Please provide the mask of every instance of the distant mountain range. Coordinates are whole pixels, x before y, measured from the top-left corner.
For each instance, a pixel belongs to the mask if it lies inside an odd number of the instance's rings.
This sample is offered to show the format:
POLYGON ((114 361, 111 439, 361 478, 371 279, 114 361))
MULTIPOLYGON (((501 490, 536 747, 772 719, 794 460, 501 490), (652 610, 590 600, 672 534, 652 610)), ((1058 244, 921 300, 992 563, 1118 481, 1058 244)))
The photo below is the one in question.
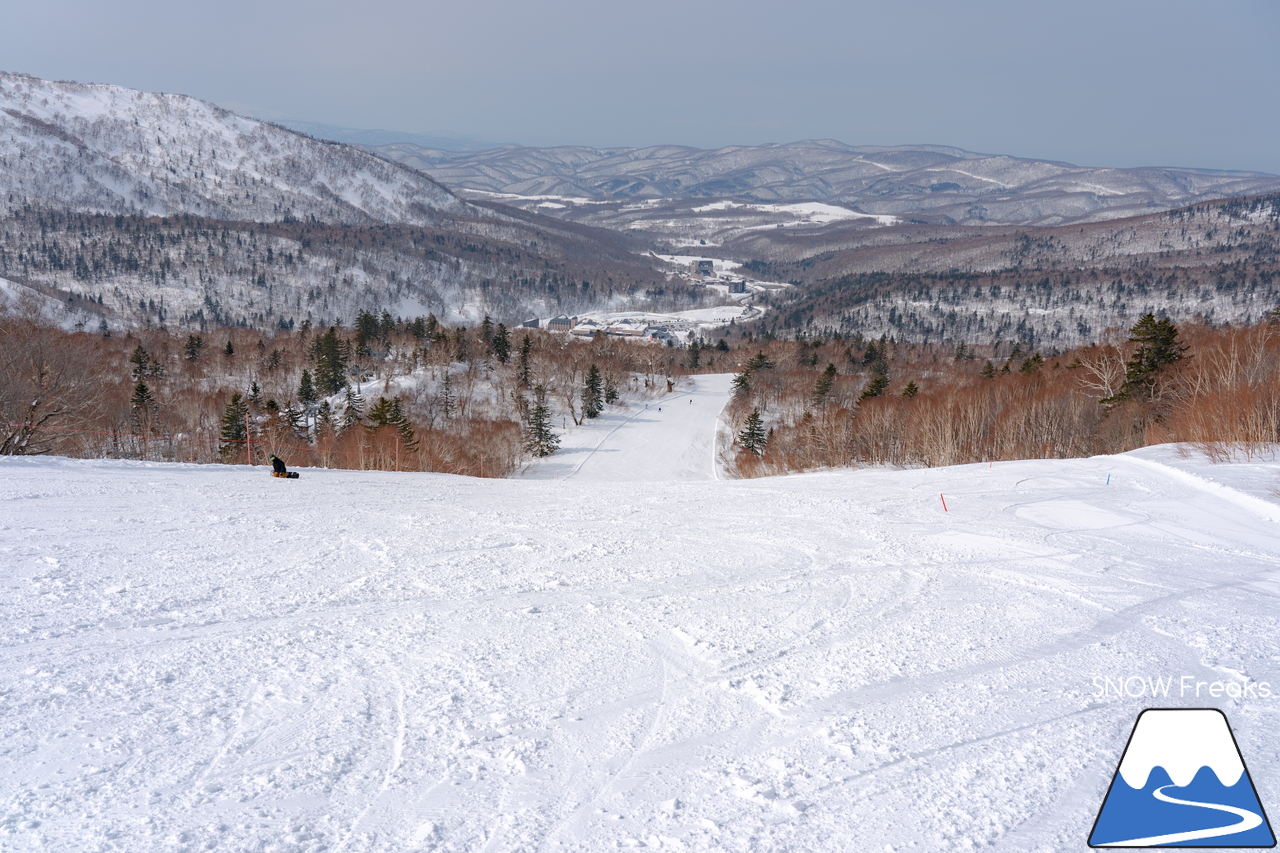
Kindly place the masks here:
MULTIPOLYGON (((706 150, 680 146, 601 149, 577 146, 534 148, 511 146, 476 152, 447 151, 401 142, 373 147, 381 155, 422 171, 457 192, 502 194, 504 202, 569 200, 563 208, 541 207, 545 213, 594 224, 616 211, 583 202, 698 199, 724 199, 760 203, 820 201, 859 211, 938 224, 987 225, 1049 225, 1113 219, 1162 211, 1208 200, 1280 191, 1280 176, 1254 172, 1235 172, 1179 168, 1100 168, 998 155, 979 154, 947 146, 850 146, 830 139, 706 150)), ((643 231, 660 230, 643 225, 626 225, 643 231)))

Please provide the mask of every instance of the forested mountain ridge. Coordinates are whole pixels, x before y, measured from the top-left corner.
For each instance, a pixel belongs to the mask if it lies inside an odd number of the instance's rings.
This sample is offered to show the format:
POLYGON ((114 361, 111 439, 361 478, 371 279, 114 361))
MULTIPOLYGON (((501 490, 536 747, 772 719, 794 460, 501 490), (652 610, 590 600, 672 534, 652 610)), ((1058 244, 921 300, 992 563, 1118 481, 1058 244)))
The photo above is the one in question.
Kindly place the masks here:
POLYGON ((707 294, 671 281, 637 253, 628 237, 492 204, 465 202, 421 173, 353 146, 319 140, 182 95, 152 94, 116 86, 59 82, 0 72, 0 277, 58 300, 80 322, 248 325, 267 328, 353 317, 360 309, 412 315, 434 312, 446 321, 477 320, 486 313, 507 321, 618 306, 643 308, 699 304, 707 294))
POLYGON ((117 86, 46 81, 23 75, 0 72, 0 216, 29 204, 78 212, 164 216, 183 214, 246 221, 314 220, 332 224, 405 223, 426 224, 437 211, 455 211, 467 206, 430 178, 352 146, 328 143, 182 95, 146 93, 117 86))
POLYGON ((832 227, 813 233, 759 233, 725 248, 736 256, 755 259, 746 264, 753 275, 791 281, 800 285, 774 300, 772 322, 778 330, 825 330, 889 336, 909 341, 1010 342, 1060 348, 1097 340, 1105 329, 1127 327, 1146 312, 1213 323, 1254 323, 1280 305, 1280 194, 1250 198, 1222 200, 1125 220, 1047 228, 971 228, 912 226, 873 230, 832 227))

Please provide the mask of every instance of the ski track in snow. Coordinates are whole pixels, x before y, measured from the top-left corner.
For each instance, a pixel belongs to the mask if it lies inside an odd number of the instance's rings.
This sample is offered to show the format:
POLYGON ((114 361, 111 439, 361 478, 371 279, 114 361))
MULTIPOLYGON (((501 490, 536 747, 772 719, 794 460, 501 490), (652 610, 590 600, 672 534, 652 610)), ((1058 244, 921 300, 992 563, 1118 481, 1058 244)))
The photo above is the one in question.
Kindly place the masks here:
POLYGON ((1093 677, 1189 675, 1208 681, 1247 677, 1280 687, 1280 532, 1272 516, 1275 463, 1212 465, 1161 447, 1115 457, 970 465, 928 470, 855 470, 749 481, 716 481, 713 442, 728 377, 698 377, 690 389, 606 415, 565 435, 563 450, 511 480, 304 469, 299 481, 274 480, 261 468, 22 458, 0 460, 0 850, 562 851, 636 847, 666 850, 1082 850, 1136 714, 1146 706, 1219 706, 1228 712, 1264 805, 1280 795, 1280 760, 1271 742, 1280 700, 1095 698, 1093 677))

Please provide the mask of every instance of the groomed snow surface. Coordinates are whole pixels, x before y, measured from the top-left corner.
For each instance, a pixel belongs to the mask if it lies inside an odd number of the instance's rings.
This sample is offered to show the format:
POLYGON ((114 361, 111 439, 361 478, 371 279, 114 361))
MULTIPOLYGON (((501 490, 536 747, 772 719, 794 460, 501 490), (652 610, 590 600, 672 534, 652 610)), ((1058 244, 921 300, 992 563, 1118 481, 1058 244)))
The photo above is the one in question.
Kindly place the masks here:
POLYGON ((624 847, 687 851, 1082 850, 1137 714, 1145 707, 1220 707, 1227 713, 1263 805, 1280 812, 1279 698, 1100 696, 1095 678, 1193 677, 1207 683, 1280 685, 1280 532, 1273 512, 1274 462, 1212 466, 1163 447, 1124 456, 911 470, 858 470, 747 481, 714 480, 710 411, 727 391, 706 380, 689 393, 567 435, 564 454, 509 480, 304 469, 298 481, 271 479, 265 469, 37 458, 0 458, 0 849, 7 851, 593 851, 624 847))

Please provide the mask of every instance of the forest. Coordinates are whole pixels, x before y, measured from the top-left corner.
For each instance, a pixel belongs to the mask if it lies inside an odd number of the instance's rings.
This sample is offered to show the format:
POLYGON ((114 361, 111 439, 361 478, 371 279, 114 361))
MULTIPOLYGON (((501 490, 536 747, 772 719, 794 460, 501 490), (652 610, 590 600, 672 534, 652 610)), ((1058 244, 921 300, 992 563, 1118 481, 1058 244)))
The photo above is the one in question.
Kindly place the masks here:
POLYGON ((1190 442, 1215 455, 1245 453, 1280 439, 1280 314, 1246 325, 1182 323, 1149 313, 1128 329, 1113 329, 1089 346, 1040 352, 1022 343, 932 344, 842 335, 782 339, 740 327, 678 346, 597 335, 586 338, 493 322, 449 327, 432 315, 408 319, 360 311, 352 324, 263 331, 231 327, 177 333, 158 326, 122 334, 52 327, 30 306, 0 315, 0 455, 41 454, 183 462, 264 463, 273 453, 298 466, 445 472, 487 477, 508 476, 534 457, 554 452, 560 432, 615 405, 631 405, 668 393, 689 373, 735 373, 720 455, 732 473, 746 477, 863 465, 938 466, 986 461, 1115 453, 1154 443, 1190 442))

